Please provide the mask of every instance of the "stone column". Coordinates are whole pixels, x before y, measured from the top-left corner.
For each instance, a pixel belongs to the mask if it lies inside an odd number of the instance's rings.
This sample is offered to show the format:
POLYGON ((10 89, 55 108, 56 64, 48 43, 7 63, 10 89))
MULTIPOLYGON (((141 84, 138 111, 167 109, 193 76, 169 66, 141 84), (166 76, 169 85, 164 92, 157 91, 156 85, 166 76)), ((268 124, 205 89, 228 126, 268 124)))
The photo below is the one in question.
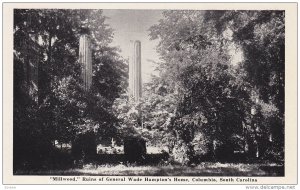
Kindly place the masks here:
POLYGON ((129 92, 130 96, 132 96, 136 102, 141 98, 142 94, 142 87, 141 68, 141 42, 137 40, 135 41, 130 41, 130 46, 131 44, 130 50, 131 48, 132 53, 130 57, 129 64, 129 92))
POLYGON ((84 85, 84 89, 87 91, 89 90, 92 83, 92 59, 90 46, 90 42, 89 38, 87 34, 84 34, 80 36, 79 45, 79 61, 82 66, 82 76, 84 85))

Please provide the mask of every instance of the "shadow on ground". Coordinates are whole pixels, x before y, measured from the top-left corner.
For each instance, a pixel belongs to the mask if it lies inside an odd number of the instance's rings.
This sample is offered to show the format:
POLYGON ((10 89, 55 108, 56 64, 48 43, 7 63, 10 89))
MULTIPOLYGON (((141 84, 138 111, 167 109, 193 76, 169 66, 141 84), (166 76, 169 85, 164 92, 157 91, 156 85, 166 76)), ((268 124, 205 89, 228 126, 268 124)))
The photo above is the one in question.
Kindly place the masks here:
POLYGON ((58 170, 34 171, 19 171, 14 174, 19 175, 68 175, 72 176, 76 175, 103 176, 284 176, 284 166, 282 165, 271 164, 267 165, 263 164, 241 164, 223 163, 225 164, 217 163, 202 163, 198 165, 193 167, 183 166, 175 165, 177 166, 145 166, 125 165, 121 164, 117 165, 109 165, 87 164, 82 167, 84 168, 75 168, 64 170, 58 170))

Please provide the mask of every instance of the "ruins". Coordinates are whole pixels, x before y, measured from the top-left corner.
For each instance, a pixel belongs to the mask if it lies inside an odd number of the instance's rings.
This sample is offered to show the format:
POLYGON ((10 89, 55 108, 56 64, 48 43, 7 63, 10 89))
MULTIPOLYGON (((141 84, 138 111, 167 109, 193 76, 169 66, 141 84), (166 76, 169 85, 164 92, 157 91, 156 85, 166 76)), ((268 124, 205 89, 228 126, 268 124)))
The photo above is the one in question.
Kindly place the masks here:
POLYGON ((132 51, 129 62, 129 95, 137 102, 138 102, 142 95, 142 90, 141 92, 142 86, 141 67, 141 42, 138 40, 134 40, 136 41, 130 41, 130 50, 132 51))
POLYGON ((90 44, 90 40, 87 34, 83 34, 80 36, 79 45, 79 61, 81 65, 82 63, 82 74, 83 84, 85 91, 88 91, 90 89, 92 82, 92 56, 90 44))

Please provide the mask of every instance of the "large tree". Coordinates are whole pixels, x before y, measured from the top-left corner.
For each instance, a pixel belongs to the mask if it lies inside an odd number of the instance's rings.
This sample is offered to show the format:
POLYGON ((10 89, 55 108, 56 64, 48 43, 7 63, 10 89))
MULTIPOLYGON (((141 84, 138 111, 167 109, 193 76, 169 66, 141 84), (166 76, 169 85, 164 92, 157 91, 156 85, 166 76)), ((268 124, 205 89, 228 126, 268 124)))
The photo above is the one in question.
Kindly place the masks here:
MULTIPOLYGON (((169 126, 178 142, 185 146, 186 153, 191 160, 196 153, 196 147, 202 144, 200 149, 207 150, 207 153, 216 158, 220 154, 230 155, 229 152, 233 152, 233 147, 243 149, 251 153, 250 149, 254 151, 251 156, 258 155, 259 150, 266 146, 258 146, 270 142, 267 138, 272 124, 271 118, 277 118, 277 128, 282 129, 283 115, 284 60, 284 24, 282 12, 270 11, 165 11, 160 22, 149 29, 152 39, 160 39, 157 49, 161 56, 162 62, 159 67, 160 73, 160 81, 165 84, 167 92, 176 95, 172 102, 176 105, 174 116, 169 126), (232 47, 238 47, 243 55, 238 64, 232 62, 232 47)), ((279 129, 276 136, 284 134, 279 129)), ((283 143, 282 138, 277 140, 283 143)), ((279 148, 279 144, 274 144, 279 148)))
POLYGON ((232 33, 231 43, 238 45, 243 53, 243 62, 239 67, 245 71, 245 76, 243 80, 251 85, 252 89, 252 99, 258 113, 253 116, 253 130, 259 132, 253 136, 261 136, 260 140, 262 145, 269 141, 272 142, 267 150, 263 149, 260 152, 271 152, 271 154, 278 154, 281 159, 283 159, 284 133, 284 104, 285 68, 285 11, 220 11, 218 15, 211 11, 207 11, 205 15, 206 21, 211 23, 217 29, 219 36, 226 30, 232 33))
POLYGON ((105 18, 100 10, 43 9, 16 9, 14 13, 14 144, 14 155, 16 160, 24 158, 19 164, 30 161, 24 157, 25 154, 37 159, 39 155, 46 156, 51 145, 56 140, 63 142, 68 142, 72 140, 80 133, 91 131, 102 133, 113 128, 115 120, 111 110, 112 102, 121 92, 126 71, 126 65, 118 54, 118 50, 109 45, 112 40, 112 30, 105 22, 105 18), (79 36, 83 33, 88 33, 91 39, 92 45, 93 80, 90 92, 84 92, 82 87, 81 66, 78 62, 79 36), (35 90, 36 94, 30 94, 31 84, 35 77, 35 90), (27 153, 34 150, 34 154, 27 153), (33 68, 39 71, 33 72, 33 68))

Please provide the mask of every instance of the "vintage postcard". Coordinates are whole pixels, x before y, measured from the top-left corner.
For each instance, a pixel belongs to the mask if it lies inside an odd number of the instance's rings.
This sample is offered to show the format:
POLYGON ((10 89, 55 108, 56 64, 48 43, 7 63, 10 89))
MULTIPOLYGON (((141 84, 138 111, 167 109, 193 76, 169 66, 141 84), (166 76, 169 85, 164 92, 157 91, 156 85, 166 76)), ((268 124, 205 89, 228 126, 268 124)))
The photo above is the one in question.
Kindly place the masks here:
POLYGON ((297 185, 297 3, 3 3, 3 184, 10 184, 186 184, 213 185, 222 184, 259 185, 268 184, 297 185))

